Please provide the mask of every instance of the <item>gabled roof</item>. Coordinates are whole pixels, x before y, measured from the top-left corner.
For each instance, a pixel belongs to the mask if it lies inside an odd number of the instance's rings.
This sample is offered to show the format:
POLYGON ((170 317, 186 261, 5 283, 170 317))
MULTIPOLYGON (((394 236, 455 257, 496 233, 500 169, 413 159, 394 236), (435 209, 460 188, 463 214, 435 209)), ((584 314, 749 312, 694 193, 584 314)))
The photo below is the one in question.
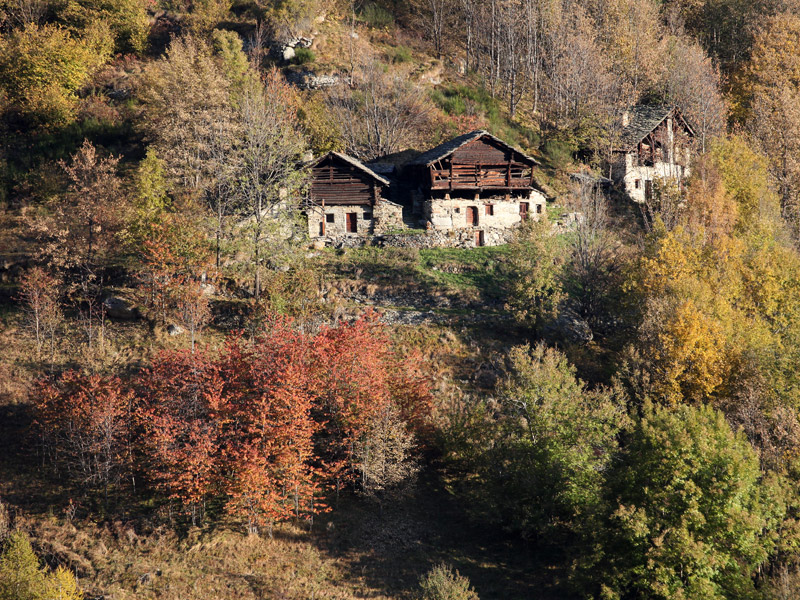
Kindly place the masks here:
POLYGON ((486 131, 484 130, 475 130, 452 139, 422 154, 408 164, 412 166, 429 166, 433 163, 449 156, 468 143, 483 137, 487 137, 497 144, 522 156, 533 164, 539 164, 537 160, 486 131))
POLYGON ((693 137, 695 135, 694 130, 683 117, 678 108, 673 105, 639 105, 628 109, 629 119, 628 125, 622 129, 619 144, 620 150, 632 150, 649 134, 653 131, 667 118, 674 113, 675 117, 679 119, 693 137))
POLYGON ((390 182, 385 178, 379 175, 362 163, 356 159, 347 155, 335 151, 331 151, 310 163, 309 167, 315 167, 329 157, 335 157, 347 163, 366 174, 383 185, 389 186, 390 182))

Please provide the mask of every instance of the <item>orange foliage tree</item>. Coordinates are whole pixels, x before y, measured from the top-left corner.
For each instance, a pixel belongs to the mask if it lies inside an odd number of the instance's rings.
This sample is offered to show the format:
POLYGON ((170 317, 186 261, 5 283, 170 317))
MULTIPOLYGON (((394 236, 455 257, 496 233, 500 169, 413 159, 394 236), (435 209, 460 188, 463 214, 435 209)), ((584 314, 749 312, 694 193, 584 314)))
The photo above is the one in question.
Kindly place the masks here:
POLYGON ((44 382, 40 384, 36 395, 37 407, 37 424, 42 432, 45 448, 58 465, 62 465, 69 474, 85 484, 102 486, 107 493, 110 486, 118 483, 127 471, 130 458, 131 430, 134 395, 119 379, 68 371, 56 383, 44 382))
POLYGON ((108 445, 115 458, 121 453, 119 443, 131 430, 137 433, 134 469, 172 500, 181 504, 196 524, 210 498, 222 499, 227 512, 246 521, 250 532, 271 531, 274 523, 290 519, 311 519, 317 512, 328 510, 326 496, 363 470, 357 450, 388 411, 401 416, 400 430, 409 429, 419 437, 426 424, 431 400, 426 378, 393 350, 388 334, 372 313, 349 324, 323 328, 314 334, 303 331, 286 318, 270 318, 262 332, 252 341, 233 335, 216 356, 206 351, 172 351, 162 353, 127 386, 117 379, 66 374, 58 384, 44 384, 39 409, 43 431, 63 432, 86 431, 79 440, 87 447, 104 449, 103 419, 110 419, 111 441, 108 445))

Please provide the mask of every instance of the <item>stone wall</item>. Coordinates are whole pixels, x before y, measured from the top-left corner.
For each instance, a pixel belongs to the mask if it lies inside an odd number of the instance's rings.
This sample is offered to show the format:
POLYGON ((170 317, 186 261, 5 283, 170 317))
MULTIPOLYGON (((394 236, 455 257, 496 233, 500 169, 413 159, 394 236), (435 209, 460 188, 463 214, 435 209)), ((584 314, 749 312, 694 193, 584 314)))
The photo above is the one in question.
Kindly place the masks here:
MULTIPOLYGON (((458 230, 442 231, 430 230, 424 233, 412 234, 375 235, 369 237, 347 236, 327 239, 327 243, 336 248, 354 248, 366 246, 412 248, 422 249, 427 248, 469 248, 476 247, 475 229, 462 229, 458 230)), ((484 245, 489 246, 501 245, 510 242, 514 233, 514 229, 506 229, 488 228, 482 230, 484 238, 484 245)))
POLYGON ((336 237, 348 235, 355 235, 364 236, 373 234, 375 214, 372 206, 349 205, 347 206, 314 206, 307 209, 308 229, 309 237, 316 238, 323 236, 322 222, 325 221, 324 237, 336 237), (346 218, 349 213, 355 213, 357 231, 353 233, 346 232, 346 218))
POLYGON ((403 207, 393 202, 384 200, 379 200, 375 206, 373 215, 374 219, 374 233, 382 233, 393 230, 405 228, 403 217, 403 207))
POLYGON ((366 236, 404 227, 401 205, 381 199, 373 206, 354 205, 338 206, 312 206, 307 210, 308 232, 310 238, 335 238, 347 236, 366 236), (347 232, 347 214, 356 213, 356 232, 347 232), (324 230, 321 226, 324 219, 325 225, 324 230))

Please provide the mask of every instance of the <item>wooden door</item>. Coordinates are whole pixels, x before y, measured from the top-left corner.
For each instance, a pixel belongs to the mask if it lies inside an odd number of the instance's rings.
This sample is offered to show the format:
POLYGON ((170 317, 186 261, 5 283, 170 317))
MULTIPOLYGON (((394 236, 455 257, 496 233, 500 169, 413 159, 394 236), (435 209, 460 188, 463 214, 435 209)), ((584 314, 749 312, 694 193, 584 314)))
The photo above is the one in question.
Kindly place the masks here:
POLYGON ((466 212, 466 220, 467 226, 476 226, 478 223, 478 211, 477 207, 469 206, 466 212))
POLYGON ((478 247, 482 247, 484 244, 484 232, 482 231, 476 231, 475 234, 475 246, 478 247))
POLYGON ((645 194, 645 201, 651 201, 653 197, 653 184, 652 180, 645 180, 645 186, 644 190, 645 194))
POLYGON ((519 206, 519 213, 522 221, 523 220, 524 221, 528 219, 529 207, 529 203, 527 202, 521 202, 519 206))
POLYGON ((357 233, 357 213, 346 213, 346 229, 347 233, 357 233))

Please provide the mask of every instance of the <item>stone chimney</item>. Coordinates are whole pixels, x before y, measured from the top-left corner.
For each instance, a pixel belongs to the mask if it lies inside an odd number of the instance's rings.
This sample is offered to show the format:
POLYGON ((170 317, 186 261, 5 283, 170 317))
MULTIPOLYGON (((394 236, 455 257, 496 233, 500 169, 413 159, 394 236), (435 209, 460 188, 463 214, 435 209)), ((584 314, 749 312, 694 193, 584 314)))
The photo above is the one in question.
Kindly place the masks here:
POLYGON ((630 112, 629 110, 625 110, 622 115, 622 117, 621 121, 622 127, 627 127, 630 123, 630 112))

